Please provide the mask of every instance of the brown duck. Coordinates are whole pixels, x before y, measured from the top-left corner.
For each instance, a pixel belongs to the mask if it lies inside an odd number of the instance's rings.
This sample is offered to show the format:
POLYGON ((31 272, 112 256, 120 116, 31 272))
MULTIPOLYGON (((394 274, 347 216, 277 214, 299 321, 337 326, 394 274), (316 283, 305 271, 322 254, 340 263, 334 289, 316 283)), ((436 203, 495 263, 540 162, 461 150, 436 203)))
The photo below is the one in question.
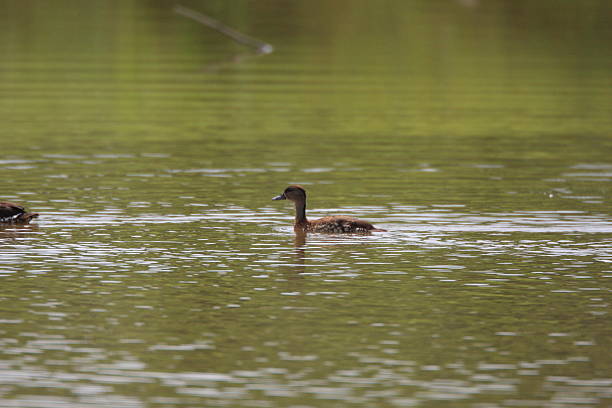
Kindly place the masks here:
POLYGON ((295 232, 310 232, 333 233, 366 233, 378 231, 387 231, 385 230, 376 228, 369 222, 352 217, 344 216, 330 216, 311 221, 307 220, 305 212, 306 208, 306 192, 303 187, 296 185, 291 185, 285 189, 282 194, 273 198, 273 200, 288 200, 293 201, 295 205, 296 213, 294 228, 295 232))
POLYGON ((0 223, 4 223, 25 224, 29 223, 32 219, 36 218, 40 215, 37 213, 31 213, 26 211, 21 205, 9 202, 0 202, 0 223))

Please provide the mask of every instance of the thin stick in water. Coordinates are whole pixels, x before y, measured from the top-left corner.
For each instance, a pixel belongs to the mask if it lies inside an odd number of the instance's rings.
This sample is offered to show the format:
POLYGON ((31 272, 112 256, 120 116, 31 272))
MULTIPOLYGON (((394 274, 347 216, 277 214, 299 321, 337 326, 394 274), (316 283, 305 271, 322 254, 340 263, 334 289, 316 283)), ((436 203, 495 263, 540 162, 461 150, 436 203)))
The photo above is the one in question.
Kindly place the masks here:
POLYGON ((191 19, 215 30, 241 44, 255 48, 258 54, 267 54, 272 53, 274 49, 272 45, 261 41, 241 33, 226 25, 217 20, 203 14, 180 5, 176 5, 174 8, 174 12, 178 14, 191 19))

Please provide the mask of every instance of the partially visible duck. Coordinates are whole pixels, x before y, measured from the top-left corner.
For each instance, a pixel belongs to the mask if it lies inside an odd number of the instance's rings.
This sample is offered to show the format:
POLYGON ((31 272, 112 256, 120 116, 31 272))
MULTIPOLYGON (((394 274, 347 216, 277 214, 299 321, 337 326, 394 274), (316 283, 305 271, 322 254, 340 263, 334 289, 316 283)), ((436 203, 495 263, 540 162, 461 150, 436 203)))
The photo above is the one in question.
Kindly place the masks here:
POLYGON ((0 223, 6 223, 25 224, 29 223, 32 219, 36 218, 40 215, 37 213, 31 213, 26 211, 25 208, 17 204, 9 202, 0 202, 0 223))
POLYGON ((294 228, 295 232, 310 232, 333 233, 366 233, 378 231, 387 231, 385 230, 376 228, 369 222, 352 217, 344 216, 328 216, 316 220, 310 221, 306 218, 305 209, 306 211, 306 192, 304 188, 298 185, 291 185, 285 189, 282 194, 273 198, 273 200, 288 200, 293 201, 295 205, 296 213, 294 228))

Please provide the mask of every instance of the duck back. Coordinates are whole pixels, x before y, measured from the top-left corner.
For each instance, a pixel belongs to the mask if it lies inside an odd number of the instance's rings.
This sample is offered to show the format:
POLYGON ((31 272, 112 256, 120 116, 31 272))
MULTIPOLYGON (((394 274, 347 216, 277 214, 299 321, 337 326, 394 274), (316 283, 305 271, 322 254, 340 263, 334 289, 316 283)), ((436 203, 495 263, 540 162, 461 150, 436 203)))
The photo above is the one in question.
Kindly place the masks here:
POLYGON ((376 228, 371 224, 369 222, 352 217, 344 216, 329 216, 308 222, 307 230, 313 232, 338 233, 366 233, 374 231, 384 231, 386 230, 376 228))

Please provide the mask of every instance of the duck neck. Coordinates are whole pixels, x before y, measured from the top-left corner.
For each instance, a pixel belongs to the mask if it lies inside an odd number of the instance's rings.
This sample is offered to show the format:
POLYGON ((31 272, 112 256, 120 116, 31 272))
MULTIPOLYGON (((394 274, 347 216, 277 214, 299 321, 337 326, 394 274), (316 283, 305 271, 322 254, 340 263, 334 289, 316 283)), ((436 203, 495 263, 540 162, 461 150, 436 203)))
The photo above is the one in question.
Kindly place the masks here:
POLYGON ((297 225, 304 224, 308 222, 306 216, 305 209, 306 211, 306 202, 305 200, 301 200, 299 201, 295 201, 295 207, 296 211, 295 224, 297 225))

